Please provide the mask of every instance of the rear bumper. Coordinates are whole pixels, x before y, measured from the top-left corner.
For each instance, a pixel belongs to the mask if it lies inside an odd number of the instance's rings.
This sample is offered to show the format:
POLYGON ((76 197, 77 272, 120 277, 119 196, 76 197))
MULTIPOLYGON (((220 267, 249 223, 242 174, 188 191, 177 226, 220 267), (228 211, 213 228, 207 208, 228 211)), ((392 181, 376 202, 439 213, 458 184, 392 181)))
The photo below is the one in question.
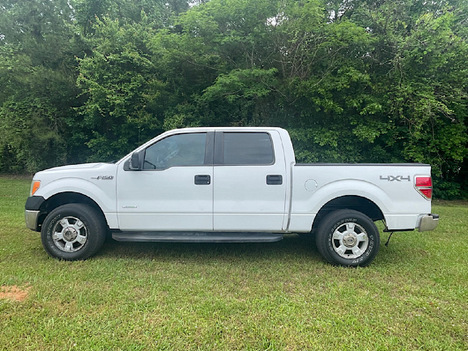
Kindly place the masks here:
POLYGON ((418 229, 420 232, 425 231, 429 231, 433 230, 437 227, 439 219, 439 215, 437 214, 429 214, 421 217, 421 219, 419 223, 418 229))

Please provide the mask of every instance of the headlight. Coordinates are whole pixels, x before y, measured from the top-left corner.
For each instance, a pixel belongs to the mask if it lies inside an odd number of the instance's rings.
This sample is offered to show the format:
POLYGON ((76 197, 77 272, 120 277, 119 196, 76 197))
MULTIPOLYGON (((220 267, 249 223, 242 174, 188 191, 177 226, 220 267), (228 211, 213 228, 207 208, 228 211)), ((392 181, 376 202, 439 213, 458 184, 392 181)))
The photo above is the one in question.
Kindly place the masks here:
POLYGON ((38 180, 34 180, 31 185, 30 194, 30 196, 33 196, 35 193, 40 187, 41 182, 38 180))

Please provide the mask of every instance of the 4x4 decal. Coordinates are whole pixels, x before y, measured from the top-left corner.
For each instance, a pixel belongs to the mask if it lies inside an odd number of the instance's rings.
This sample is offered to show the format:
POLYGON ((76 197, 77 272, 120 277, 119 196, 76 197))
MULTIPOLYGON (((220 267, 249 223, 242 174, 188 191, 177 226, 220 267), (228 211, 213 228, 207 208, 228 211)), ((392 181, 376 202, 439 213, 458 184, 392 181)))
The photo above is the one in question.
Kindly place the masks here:
POLYGON ((380 180, 395 181, 399 181, 397 182, 404 181, 410 181, 410 176, 404 176, 398 175, 396 176, 391 175, 384 177, 385 176, 380 176, 380 180))

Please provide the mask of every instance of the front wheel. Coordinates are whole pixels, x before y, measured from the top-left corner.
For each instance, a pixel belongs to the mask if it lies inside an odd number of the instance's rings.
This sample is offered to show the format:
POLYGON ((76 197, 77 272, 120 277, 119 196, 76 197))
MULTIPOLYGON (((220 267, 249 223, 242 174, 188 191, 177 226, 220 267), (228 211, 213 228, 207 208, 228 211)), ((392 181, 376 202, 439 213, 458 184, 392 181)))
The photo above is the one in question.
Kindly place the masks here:
POLYGON ((102 246, 106 236, 106 226, 102 217, 93 207, 83 204, 66 204, 55 209, 47 216, 42 226, 41 235, 42 244, 47 253, 53 257, 65 260, 83 260, 95 254, 102 246))
POLYGON ((379 232, 373 221, 367 216, 360 212, 353 210, 337 210, 327 215, 319 224, 316 236, 316 242, 317 248, 321 255, 330 263, 345 266, 366 266, 370 264, 375 257, 379 249, 380 243, 380 239, 379 232))

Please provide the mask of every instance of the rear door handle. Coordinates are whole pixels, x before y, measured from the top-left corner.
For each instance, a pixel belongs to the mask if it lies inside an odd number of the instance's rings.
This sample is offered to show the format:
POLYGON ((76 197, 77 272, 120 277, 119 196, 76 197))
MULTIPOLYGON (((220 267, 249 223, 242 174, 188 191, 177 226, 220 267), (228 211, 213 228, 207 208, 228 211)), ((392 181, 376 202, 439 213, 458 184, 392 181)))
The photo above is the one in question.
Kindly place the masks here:
POLYGON ((282 175, 267 175, 266 180, 267 185, 282 185, 283 181, 283 179, 282 175))
POLYGON ((195 185, 209 185, 211 182, 211 176, 209 175, 195 175, 194 180, 195 185))

